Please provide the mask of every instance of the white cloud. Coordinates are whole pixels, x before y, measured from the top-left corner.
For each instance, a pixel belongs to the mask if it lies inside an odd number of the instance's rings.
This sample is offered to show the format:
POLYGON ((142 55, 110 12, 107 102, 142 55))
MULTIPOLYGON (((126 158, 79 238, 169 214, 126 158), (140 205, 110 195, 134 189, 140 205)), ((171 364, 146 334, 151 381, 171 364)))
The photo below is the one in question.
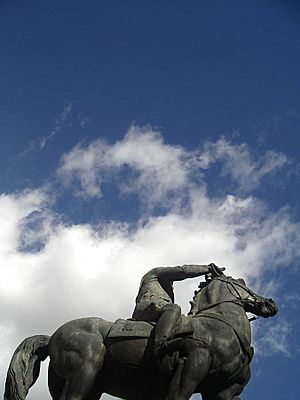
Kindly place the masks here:
MULTIPOLYGON (((132 225, 115 221, 98 225, 84 224, 65 224, 52 212, 49 191, 43 189, 15 194, 3 194, 0 199, 0 253, 1 283, 0 298, 3 309, 0 316, 0 331, 2 354, 0 360, 0 371, 6 371, 10 356, 23 337, 40 333, 50 334, 62 323, 73 318, 90 315, 96 315, 109 320, 130 316, 140 279, 145 272, 155 266, 214 262, 219 265, 226 265, 228 274, 250 278, 258 277, 266 271, 287 266, 299 254, 300 234, 299 226, 291 220, 287 209, 271 212, 262 201, 251 196, 241 198, 224 190, 223 195, 218 197, 209 196, 203 175, 196 179, 194 175, 199 169, 199 155, 178 146, 172 146, 165 143, 160 135, 149 128, 140 130, 133 126, 123 139, 111 145, 98 140, 85 147, 79 145, 63 157, 58 173, 61 178, 76 185, 77 189, 86 196, 101 197, 101 186, 108 174, 116 178, 113 182, 120 184, 117 176, 125 166, 134 172, 123 182, 127 191, 134 191, 145 201, 162 206, 168 201, 171 192, 174 200, 161 216, 141 214, 139 221, 132 225)), ((187 313, 188 303, 199 280, 195 280, 178 283, 176 287, 176 299, 187 313)), ((283 344, 268 339, 272 348, 282 352, 283 344)), ((257 166, 255 159, 244 163, 257 166)), ((38 393, 29 398, 39 398, 38 393)), ((268 163, 260 160, 260 166, 268 163)), ((3 376, 0 384, 3 388, 3 376)))
POLYGON ((247 144, 233 145, 230 141, 223 137, 215 142, 209 141, 205 143, 203 153, 200 154, 199 160, 202 167, 206 169, 210 167, 212 163, 221 162, 222 164, 222 173, 228 176, 236 183, 239 190, 247 192, 257 187, 265 176, 281 168, 288 163, 287 157, 283 153, 279 153, 271 150, 266 151, 264 155, 259 157, 251 152, 247 144))
POLYGON ((83 149, 81 145, 77 145, 73 150, 62 157, 62 164, 57 171, 58 175, 66 186, 69 186, 75 182, 78 181, 80 185, 76 191, 78 195, 93 197, 101 197, 101 188, 102 178, 99 171, 103 162, 104 156, 107 150, 107 145, 102 140, 98 140, 89 145, 87 149, 83 149))
POLYGON ((140 128, 132 126, 122 140, 110 145, 101 140, 96 140, 86 147, 79 145, 62 157, 61 164, 57 172, 65 185, 69 186, 76 183, 76 191, 78 195, 93 197, 102 197, 101 184, 112 179, 113 174, 123 172, 127 169, 130 176, 120 184, 121 191, 129 193, 133 192, 138 193, 148 204, 166 200, 168 195, 182 190, 189 182, 189 176, 192 164, 195 157, 193 153, 186 151, 182 146, 172 146, 165 144, 161 135, 150 127, 140 128))
POLYGON ((237 193, 247 193, 259 186, 263 179, 288 164, 288 159, 284 154, 269 150, 262 155, 257 155, 245 144, 235 145, 223 137, 215 142, 208 141, 204 143, 202 150, 189 151, 181 146, 172 146, 165 143, 160 132, 154 130, 149 126, 142 128, 135 126, 131 126, 123 139, 111 144, 99 139, 86 146, 80 144, 62 157, 61 164, 57 172, 58 176, 67 187, 73 187, 77 196, 88 197, 102 197, 101 187, 106 183, 119 182, 119 188, 124 193, 137 193, 147 206, 153 206, 158 204, 166 206, 179 204, 185 200, 184 193, 190 192, 192 183, 205 188, 203 179, 205 171, 215 163, 219 163, 221 167, 221 173, 231 180, 227 181, 237 193), (123 176, 121 182, 119 176, 123 176))
POLYGON ((19 233, 19 224, 25 217, 38 210, 39 210, 46 200, 45 194, 41 190, 29 191, 29 190, 20 194, 10 195, 10 196, 3 194, 0 197, 0 222, 1 227, 0 236, 0 244, 2 252, 16 251, 15 247, 11 248, 11 243, 16 243, 19 233))

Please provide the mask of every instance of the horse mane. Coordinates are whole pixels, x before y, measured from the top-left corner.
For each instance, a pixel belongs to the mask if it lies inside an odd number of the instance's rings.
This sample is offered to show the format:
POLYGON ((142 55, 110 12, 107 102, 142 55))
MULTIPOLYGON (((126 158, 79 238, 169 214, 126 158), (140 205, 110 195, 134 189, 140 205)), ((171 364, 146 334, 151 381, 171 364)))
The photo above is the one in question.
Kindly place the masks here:
POLYGON ((194 295, 191 301, 189 302, 191 307, 189 313, 188 311, 188 315, 193 315, 197 313, 199 309, 198 298, 199 293, 206 287, 207 287, 212 280, 201 281, 198 287, 199 289, 194 291, 194 295))
POLYGON ((188 311, 188 315, 194 315, 198 313, 201 306, 199 303, 199 295, 203 289, 207 287, 212 281, 217 280, 222 281, 227 283, 238 284, 238 286, 243 286, 247 291, 249 290, 246 285, 245 281, 241 278, 237 279, 231 277, 224 274, 223 275, 211 278, 201 282, 200 283, 198 287, 200 289, 196 290, 195 290, 193 298, 190 302, 191 307, 189 313, 188 311))

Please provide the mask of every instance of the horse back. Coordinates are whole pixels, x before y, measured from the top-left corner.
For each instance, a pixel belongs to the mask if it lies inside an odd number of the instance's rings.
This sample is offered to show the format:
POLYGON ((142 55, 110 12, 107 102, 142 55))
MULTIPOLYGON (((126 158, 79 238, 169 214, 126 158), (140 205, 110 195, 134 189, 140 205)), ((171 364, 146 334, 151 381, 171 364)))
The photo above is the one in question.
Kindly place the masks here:
POLYGON ((108 333, 107 337, 110 338, 148 338, 151 336, 155 323, 144 321, 139 321, 132 319, 117 319, 112 325, 108 333))

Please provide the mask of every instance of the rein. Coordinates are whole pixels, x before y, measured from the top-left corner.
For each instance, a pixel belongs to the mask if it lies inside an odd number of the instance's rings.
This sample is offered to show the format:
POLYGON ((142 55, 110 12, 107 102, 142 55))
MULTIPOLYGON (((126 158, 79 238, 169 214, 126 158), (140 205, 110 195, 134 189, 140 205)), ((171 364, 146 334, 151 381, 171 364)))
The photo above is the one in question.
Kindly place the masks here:
MULTIPOLYGON (((214 278, 219 280, 227 284, 228 291, 235 297, 236 297, 234 293, 230 290, 229 285, 233 287, 234 291, 236 292, 239 297, 235 301, 234 299, 230 300, 222 300, 217 302, 198 309, 196 314, 192 315, 197 316, 197 314, 215 307, 221 304, 226 303, 233 303, 240 306, 240 307, 244 308, 244 307, 243 303, 247 303, 250 301, 247 299, 242 299, 240 294, 235 287, 236 286, 237 286, 244 290, 250 295, 254 297, 253 301, 255 305, 261 303, 263 303, 257 299, 257 295, 250 289, 243 285, 235 281, 234 283, 229 280, 228 278, 224 278, 221 276, 214 278)), ((251 322, 259 318, 260 317, 253 317, 249 319, 249 322, 251 322)), ((192 313, 189 313, 190 316, 192 313)))
MULTIPOLYGON (((246 301, 244 300, 221 300, 221 301, 208 305, 197 310, 197 313, 193 315, 196 316, 197 316, 197 314, 203 311, 205 311, 209 309, 213 308, 221 304, 226 303, 233 303, 240 306, 240 307, 244 308, 242 304, 241 303, 246 301)), ((190 315, 189 313, 188 315, 190 315)))
MULTIPOLYGON (((213 279, 217 279, 228 284, 228 283, 232 285, 230 286, 237 286, 244 290, 249 294, 252 295, 256 300, 257 296, 251 289, 250 289, 244 285, 241 284, 235 281, 234 283, 227 278, 228 279, 221 277, 223 276, 220 276, 213 279)), ((258 302, 260 301, 255 300, 258 302)), ((235 287, 234 289, 236 290, 235 287)), ((237 293, 239 294, 238 291, 237 293)))

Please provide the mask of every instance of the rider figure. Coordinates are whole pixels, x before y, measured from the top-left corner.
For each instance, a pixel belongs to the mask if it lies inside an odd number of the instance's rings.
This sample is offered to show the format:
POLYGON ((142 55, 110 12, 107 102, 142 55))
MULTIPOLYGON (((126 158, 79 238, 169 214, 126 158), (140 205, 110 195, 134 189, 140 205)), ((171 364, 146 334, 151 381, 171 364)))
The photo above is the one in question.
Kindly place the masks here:
POLYGON ((222 270, 212 263, 208 265, 187 265, 171 267, 160 267, 152 269, 142 278, 139 291, 136 300, 136 305, 132 317, 137 320, 156 322, 154 338, 154 354, 158 357, 167 349, 176 350, 181 344, 183 339, 175 339, 171 340, 174 334, 178 322, 181 315, 181 310, 180 306, 174 303, 174 296, 173 281, 180 281, 188 278, 192 278, 207 274, 218 276, 222 274, 222 270))

